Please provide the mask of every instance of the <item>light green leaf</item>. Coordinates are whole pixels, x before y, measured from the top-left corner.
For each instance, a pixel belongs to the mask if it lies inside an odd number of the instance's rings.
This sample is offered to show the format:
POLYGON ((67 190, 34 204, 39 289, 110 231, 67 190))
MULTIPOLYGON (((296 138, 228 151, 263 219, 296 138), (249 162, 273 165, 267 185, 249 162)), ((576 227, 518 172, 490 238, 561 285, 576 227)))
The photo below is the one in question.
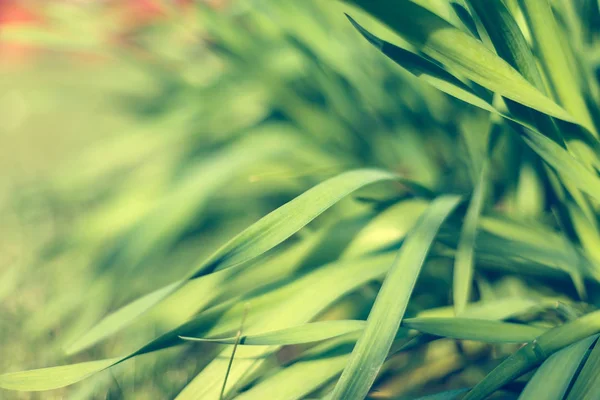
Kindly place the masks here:
POLYGON ((414 225, 428 205, 430 201, 423 199, 416 198, 404 200, 386 209, 370 220, 366 226, 358 233, 341 255, 342 258, 355 258, 373 252, 383 250, 385 248, 401 241, 414 225))
POLYGON ((531 341, 546 331, 545 329, 532 326, 480 319, 464 318, 456 317, 458 318, 407 318, 402 323, 402 327, 414 329, 420 332, 438 336, 463 340, 470 340, 494 343, 521 343, 531 341))
POLYGON ((326 383, 340 373, 349 358, 348 354, 298 362, 286 367, 274 375, 252 387, 251 389, 235 397, 237 400, 261 400, 265 399, 280 400, 294 400, 303 398, 326 383))
POLYGON ((589 130, 597 135, 590 115, 577 80, 573 74, 573 69, 569 64, 569 55, 563 47, 559 35, 564 32, 557 23, 548 0, 519 0, 526 19, 537 51, 542 65, 550 82, 550 86, 561 104, 589 130))
POLYGON ((562 400, 574 375, 578 370, 580 365, 583 360, 586 353, 590 347, 597 338, 596 336, 590 336, 559 351, 548 358, 538 369, 521 394, 518 400, 536 400, 543 397, 548 400, 562 400))
POLYGON ((69 385, 84 379, 111 366, 120 361, 120 358, 114 358, 74 364, 10 373, 0 375, 0 388, 11 390, 28 391, 41 391, 59 388, 69 385))
POLYGON ((533 368, 558 351, 570 345, 600 332, 600 311, 597 311, 555 328, 551 329, 532 342, 523 347, 504 361, 489 374, 467 394, 464 400, 483 400, 495 391, 533 368))
POLYGON ((399 328, 415 284, 426 256, 442 223, 460 202, 460 198, 456 196, 446 196, 435 199, 406 239, 393 266, 384 281, 368 319, 366 328, 360 337, 354 349, 349 362, 335 388, 332 397, 334 399, 363 399, 367 394, 377 375, 389 351, 395 336, 399 328))
POLYGON ((428 10, 412 1, 407 0, 393 5, 383 0, 351 0, 357 5, 389 26, 424 54, 439 62, 449 69, 502 96, 551 116, 571 122, 575 122, 572 116, 533 86, 505 61, 485 47, 482 42, 462 31, 428 10))
POLYGON ((584 165, 574 158, 563 148, 554 142, 538 132, 533 130, 525 130, 526 135, 524 139, 529 146, 545 160, 548 164, 564 177, 570 180, 570 182, 584 192, 595 198, 596 200, 600 200, 600 180, 596 174, 587 169, 584 165))
POLYGON ((196 268, 187 278, 167 287, 161 289, 129 304, 109 315, 88 331, 69 348, 71 353, 93 345, 126 326, 133 320, 182 287, 188 281, 215 271, 238 266, 259 256, 281 243, 329 208, 353 192, 367 185, 383 181, 400 181, 410 186, 414 184, 392 173, 380 170, 365 169, 350 171, 330 179, 316 186, 264 217, 232 239, 196 268))
POLYGON ((592 400, 597 398, 600 392, 600 347, 597 342, 596 342, 584 365, 568 395, 567 400, 592 400))
MULTIPOLYGON (((532 326, 469 318, 458 318, 408 318, 403 321, 401 326, 405 328, 414 329, 422 333, 463 340, 471 340, 496 343, 506 342, 511 343, 520 343, 530 341, 543 333, 545 329, 532 326)), ((366 322, 358 320, 340 320, 338 321, 321 321, 274 331, 249 335, 242 335, 239 339, 239 345, 295 345, 330 339, 343 335, 355 332, 359 332, 364 329, 366 322)), ((198 338, 182 336, 181 339, 185 340, 226 344, 234 344, 238 342, 238 337, 234 336, 222 338, 198 338)))
MULTIPOLYGON (((329 339, 352 332, 361 331, 365 325, 365 321, 353 320, 340 320, 338 321, 322 321, 260 334, 248 335, 242 335, 239 339, 239 345, 289 345, 307 343, 329 339)), ((180 337, 185 340, 222 343, 225 344, 233 344, 237 342, 237 337, 220 338, 204 338, 180 337)))
MULTIPOLYGON (((393 254, 388 253, 383 255, 367 257, 355 260, 344 260, 321 267, 310 274, 290 284, 290 291, 285 290, 286 296, 274 298, 263 314, 257 319, 250 323, 252 315, 252 299, 247 326, 243 332, 249 335, 306 323, 318 316, 322 311, 344 295, 356 289, 371 280, 380 279, 389 269, 394 260, 393 254)), ((221 356, 217 358, 200 372, 177 397, 178 400, 198 399, 217 400, 219 396, 222 380, 226 372, 231 349, 225 349, 221 356)), ((278 350, 281 346, 243 346, 238 348, 235 360, 229 374, 226 394, 235 393, 235 387, 260 367, 264 362, 267 356, 278 350)))
POLYGON ((475 189, 468 207, 466 216, 462 227, 455 257, 453 276, 453 297, 456 316, 463 312, 470 298, 473 280, 474 260, 474 252, 479 216, 483 209, 488 178, 487 173, 487 162, 484 162, 480 174, 479 180, 476 185, 475 189))
POLYGON ((381 39, 372 34, 356 22, 354 19, 347 15, 348 18, 354 27, 372 44, 384 54, 415 76, 423 80, 439 90, 465 102, 488 111, 496 113, 498 112, 493 106, 481 98, 467 85, 445 70, 437 65, 420 56, 381 39))

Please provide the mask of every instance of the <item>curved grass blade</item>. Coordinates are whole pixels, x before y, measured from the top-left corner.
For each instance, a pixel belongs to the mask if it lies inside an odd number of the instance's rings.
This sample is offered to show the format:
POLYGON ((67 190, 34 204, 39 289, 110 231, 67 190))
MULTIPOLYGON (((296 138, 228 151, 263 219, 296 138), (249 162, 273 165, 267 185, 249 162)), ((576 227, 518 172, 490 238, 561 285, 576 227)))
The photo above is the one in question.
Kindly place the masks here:
POLYGON ((367 185, 384 181, 399 181, 418 190, 427 190, 390 172, 370 169, 363 169, 346 172, 321 183, 267 215, 232 239, 201 264, 186 278, 167 288, 163 288, 108 315, 78 340, 69 350, 73 353, 95 344, 126 326, 133 320, 182 287, 188 281, 215 271, 237 266, 256 258, 279 244, 291 236, 322 213, 353 192, 367 185))
POLYGON ((561 104, 589 130, 597 136, 591 117, 577 80, 573 74, 573 69, 569 64, 569 56, 563 47, 559 35, 563 32, 557 23, 548 0, 520 0, 521 7, 526 18, 542 65, 546 72, 550 85, 561 104))
POLYGON ((600 180, 596 174, 587 169, 584 165, 574 158, 564 149, 547 137, 534 130, 525 130, 526 135, 524 138, 525 142, 537 153, 553 168, 563 176, 571 181, 576 187, 598 200, 600 200, 600 180))
POLYGON ((426 396, 415 399, 413 400, 452 400, 459 399, 461 395, 465 393, 470 389, 465 388, 459 389, 451 390, 426 396))
POLYGON ((384 54, 415 76, 425 81, 439 90, 465 102, 488 111, 496 113, 497 111, 491 104, 481 98, 467 85, 439 66, 416 54, 381 39, 369 32, 348 15, 346 16, 352 24, 363 36, 368 41, 384 54))
POLYGON ((280 400, 295 400, 303 398, 323 385, 340 373, 347 361, 349 356, 347 353, 342 355, 312 360, 301 361, 286 367, 271 377, 259 383, 235 398, 239 400, 261 400, 265 399, 280 400))
MULTIPOLYGON (((405 318, 400 325, 404 328, 417 330, 422 333, 461 340, 469 340, 493 343, 518 343, 529 342, 545 332, 545 329, 532 326, 479 319, 454 317, 446 318, 417 318, 405 318)), ((295 345, 330 339, 343 335, 362 331, 366 325, 366 321, 354 320, 341 320, 339 321, 321 321, 275 331, 242 336, 239 341, 239 345, 295 345)), ((184 336, 180 338, 186 340, 234 345, 237 341, 237 336, 221 338, 196 338, 184 336)))
POLYGON ((139 298, 105 317, 87 333, 79 338, 65 349, 66 354, 74 354, 93 345, 102 339, 117 331, 130 321, 143 313, 182 285, 182 281, 178 281, 139 298))
MULTIPOLYGON (((282 302, 280 295, 273 298, 273 307, 257 321, 253 322, 254 325, 267 326, 274 324, 275 329, 286 325, 303 323, 313 318, 324 308, 345 294, 368 281, 382 276, 388 269, 393 259, 391 254, 376 256, 330 264, 280 289, 281 293, 297 293, 282 302), (279 313, 289 311, 290 308, 298 311, 286 318, 273 318, 279 313), (326 295, 318 297, 310 296, 310 289, 327 291, 326 295)), ((11 373, 0 375, 0 388, 25 391, 36 390, 50 390, 66 386, 84 379, 94 374, 133 357, 173 346, 185 342, 179 337, 192 335, 206 325, 206 320, 213 318, 208 311, 206 316, 201 314, 196 318, 171 331, 160 336, 133 353, 117 358, 11 373)), ((222 327, 221 332, 218 325, 212 329, 217 333, 224 333, 229 327, 222 327)), ((225 370, 219 372, 215 382, 220 382, 225 370)), ((243 353, 242 348, 238 353, 243 353)), ((274 350, 268 350, 269 354, 274 350)), ((234 364, 234 369, 238 366, 234 364)))
MULTIPOLYGON (((362 330, 365 325, 365 321, 353 320, 340 320, 338 321, 323 321, 310 323, 295 327, 260 334, 250 335, 243 335, 239 341, 239 345, 288 345, 308 343, 329 339, 345 334, 362 330)), ((219 338, 202 338, 180 337, 185 340, 231 344, 235 343, 237 337, 219 338)))
POLYGON ((586 353, 590 347, 597 338, 597 336, 591 336, 567 347, 550 356, 538 369, 521 394, 518 400, 536 400, 541 398, 545 398, 549 400, 562 400, 574 375, 578 370, 583 360, 586 353))
POLYGON ((96 373, 106 369, 112 366, 122 359, 114 358, 67 365, 26 371, 10 373, 0 375, 0 388, 11 390, 28 391, 41 391, 64 387, 82 380, 96 373))
POLYGON ((483 400, 495 391, 533 368, 558 351, 574 343, 600 333, 600 311, 596 311, 580 318, 550 330, 520 349, 504 361, 489 374, 467 394, 464 400, 483 400))
POLYGON ((493 343, 522 343, 532 341, 546 331, 546 329, 532 326, 488 320, 456 317, 458 318, 407 318, 402 323, 402 327, 407 328, 414 329, 422 333, 449 338, 464 340, 469 340, 493 343))
POLYGON ((600 347, 596 341, 595 345, 576 380, 568 395, 567 400, 592 400, 597 398, 600 393, 600 347))
POLYGON ((349 361, 333 391, 332 399, 362 399, 366 396, 378 373, 389 351, 396 333, 399 328, 415 284, 429 250, 442 223, 460 202, 460 197, 454 196, 444 196, 434 200, 406 239, 380 290, 375 303, 369 315, 366 328, 356 344, 349 361))
MULTIPOLYGON (((248 323, 247 334, 260 333, 266 330, 275 330, 306 323, 315 318, 338 299, 368 282, 383 277, 394 261, 394 254, 388 253, 382 255, 342 261, 320 268, 309 275, 294 282, 294 291, 284 298, 279 298, 257 319, 248 323)), ((267 356, 278 350, 281 346, 246 346, 238 348, 237 359, 231 370, 226 395, 230 396, 246 377, 262 366, 267 356)), ((223 376, 226 366, 225 360, 218 357, 194 378, 177 397, 178 400, 197 399, 214 399, 218 397, 220 387, 218 379, 223 376)), ((226 358, 229 354, 226 348, 222 354, 226 358)))
POLYGON ((455 314, 458 315, 464 311, 471 294, 471 289, 473 282, 474 256, 474 251, 479 215, 481 214, 484 204, 487 181, 487 168, 488 163, 484 161, 480 176, 468 207, 464 223, 461 229, 461 233, 456 252, 453 275, 453 298, 455 309, 455 314))
POLYGON ((341 255, 341 258, 356 258, 371 253, 385 249, 385 248, 401 241, 414 225, 420 216, 427 208, 429 201, 421 198, 406 199, 389 207, 376 216, 372 218, 360 232, 355 237, 341 255))
POLYGON ((393 5, 383 0, 352 0, 351 3, 355 4, 388 25, 420 51, 457 73, 478 84, 502 96, 551 116, 570 122, 578 123, 569 113, 538 90, 504 60, 486 48, 484 44, 472 36, 454 27, 449 23, 420 5, 408 0, 393 5))
MULTIPOLYGON (((373 44, 385 54, 400 65, 441 91, 475 106, 498 115, 525 128, 526 138, 526 143, 543 158, 551 166, 569 177, 574 176, 578 177, 573 182, 579 189, 591 195, 597 199, 600 194, 600 180, 595 176, 582 164, 563 148, 557 145, 543 134, 530 123, 519 118, 501 111, 480 97, 465 84, 437 65, 419 56, 380 39, 369 32, 352 19, 348 17, 355 27, 369 42, 373 44), (544 146, 535 143, 541 141, 550 142, 544 146), (552 146, 552 151, 547 150, 548 146, 552 146)), ((543 124, 544 129, 555 129, 552 124, 543 124)), ((546 133, 553 136, 554 131, 546 133)))

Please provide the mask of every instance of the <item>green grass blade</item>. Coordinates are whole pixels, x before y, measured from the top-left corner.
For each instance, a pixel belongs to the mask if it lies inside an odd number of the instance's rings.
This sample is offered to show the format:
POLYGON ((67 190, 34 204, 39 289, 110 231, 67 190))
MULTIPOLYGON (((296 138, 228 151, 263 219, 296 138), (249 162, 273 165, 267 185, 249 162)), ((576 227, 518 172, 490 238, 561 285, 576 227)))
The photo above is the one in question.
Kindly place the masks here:
POLYGON ((259 383, 255 386, 235 398, 239 400, 261 400, 265 399, 280 400, 294 400, 303 398, 326 383, 340 373, 350 356, 347 354, 337 356, 298 362, 286 367, 271 377, 259 383))
MULTIPOLYGON (((252 308, 248 318, 247 334, 259 333, 270 330, 275 330, 306 323, 315 318, 325 309, 343 296, 372 280, 382 278, 389 269, 394 259, 393 254, 387 254, 354 260, 344 260, 320 268, 307 276, 300 279, 291 284, 293 290, 284 292, 290 294, 281 298, 276 298, 260 317, 252 322, 252 308)), ((217 358, 197 375, 178 396, 177 400, 198 399, 217 399, 219 391, 218 379, 224 375, 226 364, 223 359, 217 358)), ((266 358, 281 346, 244 346, 238 349, 236 361, 233 366, 228 380, 231 384, 227 390, 227 394, 246 376, 260 366, 266 358)), ((222 354, 226 357, 230 354, 226 351, 222 354)))
POLYGON ((79 338, 65 349, 66 354, 73 354, 91 346, 106 337, 119 330, 132 319, 143 313, 168 295, 181 285, 181 282, 177 282, 168 285, 137 299, 134 301, 110 314, 104 318, 88 332, 79 338))
MULTIPOLYGON (((548 120, 536 115, 536 120, 546 132, 541 132, 529 122, 510 114, 499 111, 494 106, 475 94, 468 86, 437 65, 419 56, 385 41, 370 33, 349 16, 350 20, 355 27, 366 39, 390 58, 409 71, 443 92, 482 109, 499 115, 526 128, 526 133, 530 136, 542 137, 540 140, 547 139, 543 136, 556 136, 556 127, 548 120)), ((569 175, 579 175, 578 171, 585 167, 570 154, 559 146, 552 146, 556 149, 549 153, 539 146, 533 146, 529 140, 530 147, 555 168, 561 167, 569 175), (556 155, 560 156, 563 161, 557 162, 556 155)), ((584 184, 582 177, 573 183, 580 189, 589 193, 595 187, 584 184)), ((536 81, 540 79, 533 69, 530 72, 536 81)), ((583 177, 594 180, 588 171, 583 177)), ((521 62, 521 58, 515 55, 520 62, 526 64, 529 68, 529 63, 521 62)), ((549 143, 549 147, 555 143, 549 143)))
POLYGON ((348 18, 354 27, 372 44, 384 54, 412 74, 428 83, 439 90, 465 102, 491 112, 497 112, 493 106, 474 93, 471 88, 442 68, 418 55, 383 40, 370 33, 347 14, 348 18))
POLYGON ((461 395, 462 395, 470 389, 465 388, 459 389, 451 390, 426 396, 415 399, 413 400, 452 400, 459 399, 461 395))
MULTIPOLYGON (((316 322, 266 333, 250 335, 243 335, 239 341, 239 345, 290 345, 314 342, 332 338, 352 332, 361 331, 365 325, 365 321, 353 320, 340 320, 338 321, 324 321, 316 322)), ((185 340, 222 343, 223 344, 234 344, 236 341, 236 337, 220 338, 204 338, 182 337, 185 340)))
POLYGON ((545 332, 547 329, 526 325, 479 319, 463 318, 458 317, 456 318, 407 318, 402 323, 402 327, 414 329, 420 332, 438 336, 464 340, 469 340, 493 343, 522 343, 531 341, 545 332))
POLYGON ((464 400, 483 400, 495 391, 533 368, 558 351, 570 345, 600 332, 600 311, 596 311, 548 331, 532 342, 523 347, 504 361, 489 374, 467 394, 464 400))
POLYGON ((61 366, 18 372, 4 374, 0 376, 0 388, 11 390, 26 391, 42 391, 64 387, 84 379, 96 373, 106 369, 114 365, 122 359, 114 358, 61 366))
POLYGON ((487 162, 484 162, 480 174, 480 176, 469 204, 464 222, 461 229, 461 233, 456 253, 453 274, 453 298, 456 315, 462 314, 470 298, 473 280, 474 260, 474 252, 479 216, 483 209, 488 178, 487 173, 487 162))
POLYGON ((161 289, 110 314, 83 335, 69 350, 75 352, 95 344, 126 326, 133 320, 179 289, 189 280, 197 278, 208 273, 242 264, 259 256, 281 243, 329 208, 356 190, 373 183, 385 181, 400 181, 412 185, 395 174, 386 171, 365 169, 350 171, 332 178, 314 187, 266 216, 242 232, 218 250, 214 254, 201 264, 185 279, 172 286, 161 289))
POLYGON ((571 183, 584 192, 595 198, 596 200, 600 200, 600 178, 588 169, 581 163, 570 155, 567 151, 554 142, 538 132, 533 130, 525 130, 526 136, 524 139, 529 146, 537 153, 553 168, 563 176, 571 181, 571 183))
POLYGON ((586 353, 597 337, 591 336, 567 347, 550 356, 538 369, 521 394, 518 400, 536 400, 542 398, 550 400, 562 400, 574 375, 577 371, 586 353))
MULTIPOLYGON (((416 330, 423 333, 463 340, 471 340, 495 343, 519 343, 531 341, 544 332, 545 329, 530 326, 469 318, 407 318, 402 323, 402 327, 416 330)), ((330 339, 354 332, 361 332, 365 326, 365 321, 355 320, 340 320, 338 321, 325 321, 310 323, 304 325, 268 332, 242 336, 239 341, 239 345, 290 345, 301 344, 330 339)), ((226 344, 236 344, 237 336, 221 338, 198 338, 181 336, 181 339, 185 340, 226 344)))
POLYGON ((407 237, 394 264, 384 282, 369 316, 366 329, 360 337, 351 356, 350 360, 334 390, 332 398, 348 400, 355 399, 363 399, 367 394, 376 377, 379 370, 384 362, 403 317, 415 284, 428 251, 434 240, 438 230, 444 221, 460 202, 460 198, 456 196, 445 196, 435 200, 424 214, 413 230, 407 237))
POLYGON ((502 96, 551 116, 571 122, 576 122, 571 115, 533 86, 505 61, 486 48, 484 44, 472 36, 456 28, 438 16, 412 1, 403 1, 393 5, 383 0, 353 0, 352 2, 371 14, 392 28, 420 51, 454 71, 482 86, 502 96))
POLYGON ((538 51, 543 66, 551 86, 556 96, 567 111, 577 118, 590 132, 596 132, 581 90, 570 66, 568 60, 569 55, 564 50, 559 36, 562 30, 557 23, 548 0, 520 0, 523 12, 526 17, 531 32, 535 47, 538 51))
POLYGON ((594 347, 584 365, 568 395, 567 400, 590 400, 597 399, 600 393, 600 347, 597 342, 596 342, 594 347))

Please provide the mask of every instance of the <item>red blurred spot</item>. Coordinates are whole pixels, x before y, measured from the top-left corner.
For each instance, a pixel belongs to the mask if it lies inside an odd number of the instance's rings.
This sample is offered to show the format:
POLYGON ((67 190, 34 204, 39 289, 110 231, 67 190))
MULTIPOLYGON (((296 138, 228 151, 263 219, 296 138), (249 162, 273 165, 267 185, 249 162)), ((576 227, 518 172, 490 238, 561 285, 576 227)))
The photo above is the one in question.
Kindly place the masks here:
POLYGON ((21 4, 15 0, 0 0, 0 25, 17 24, 36 24, 42 22, 43 18, 38 14, 21 4))

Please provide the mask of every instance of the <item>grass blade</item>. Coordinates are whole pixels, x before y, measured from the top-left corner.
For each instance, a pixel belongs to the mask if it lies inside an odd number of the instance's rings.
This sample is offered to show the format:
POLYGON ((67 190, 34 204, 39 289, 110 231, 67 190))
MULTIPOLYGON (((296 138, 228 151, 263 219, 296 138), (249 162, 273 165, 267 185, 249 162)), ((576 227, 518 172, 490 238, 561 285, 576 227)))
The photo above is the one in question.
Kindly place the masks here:
POLYGON ((486 48, 484 44, 472 36, 456 28, 438 16, 412 1, 403 1, 393 5, 383 0, 353 0, 352 2, 389 26, 423 53, 474 82, 502 96, 551 116, 570 122, 576 122, 571 115, 533 86, 505 61, 486 48))
POLYGON ((464 400, 482 400, 500 388, 533 368, 558 351, 570 345, 600 332, 600 311, 596 311, 548 331, 532 342, 523 347, 504 361, 489 374, 467 394, 464 400))
POLYGON ((121 360, 118 358, 114 358, 54 367, 11 373, 0 375, 0 388, 11 390, 26 391, 41 391, 53 389, 69 385, 84 379, 94 374, 110 367, 121 360))
MULTIPOLYGON (((242 336, 239 341, 240 345, 290 345, 314 342, 332 338, 352 332, 361 331, 365 325, 365 321, 353 320, 340 320, 338 321, 325 321, 310 323, 303 325, 260 334, 242 336)), ((209 338, 205 339, 201 338, 182 337, 182 339, 187 340, 207 342, 213 342, 225 344, 234 344, 237 337, 219 338, 209 338)))
POLYGON ((435 200, 423 215, 404 243, 395 262, 387 276, 370 313, 365 330, 357 342, 349 362, 335 388, 332 395, 332 399, 363 399, 367 394, 376 377, 379 370, 384 362, 403 317, 415 284, 428 251, 434 240, 438 230, 444 221, 460 202, 460 198, 456 196, 445 196, 435 200))
POLYGON ((465 102, 485 110, 496 113, 497 112, 493 106, 474 93, 470 87, 439 66, 418 55, 383 40, 370 33, 351 17, 347 15, 347 17, 355 28, 372 44, 384 54, 398 64, 417 77, 423 80, 439 90, 465 102))
POLYGON ((600 347, 596 341, 595 345, 577 378, 573 386, 568 395, 567 400, 592 400, 597 398, 600 392, 600 347))
POLYGON ((458 318, 407 318, 402 323, 402 327, 414 329, 420 332, 438 336, 463 340, 469 340, 493 343, 522 343, 531 341, 546 331, 545 329, 532 326, 479 319, 458 318))
POLYGON ((238 265, 256 258, 287 239, 322 213, 353 192, 367 185, 384 181, 401 181, 410 184, 397 175, 386 171, 365 169, 347 172, 321 183, 264 217, 232 239, 201 264, 185 279, 167 288, 161 289, 110 314, 83 335, 69 350, 73 353, 100 341, 126 326, 133 320, 182 287, 188 281, 209 273, 238 265))
POLYGON ((474 259, 474 251, 479 215, 481 214, 484 204, 487 180, 487 162, 484 162, 480 173, 480 177, 468 207, 466 216, 462 227, 455 258, 453 277, 453 297, 456 315, 462 314, 470 298, 473 279, 474 259))
POLYGON ((562 400, 574 375, 577 371, 586 353, 597 337, 591 336, 567 347, 550 356, 538 369, 521 394, 518 400, 536 400, 543 397, 549 400, 562 400))

